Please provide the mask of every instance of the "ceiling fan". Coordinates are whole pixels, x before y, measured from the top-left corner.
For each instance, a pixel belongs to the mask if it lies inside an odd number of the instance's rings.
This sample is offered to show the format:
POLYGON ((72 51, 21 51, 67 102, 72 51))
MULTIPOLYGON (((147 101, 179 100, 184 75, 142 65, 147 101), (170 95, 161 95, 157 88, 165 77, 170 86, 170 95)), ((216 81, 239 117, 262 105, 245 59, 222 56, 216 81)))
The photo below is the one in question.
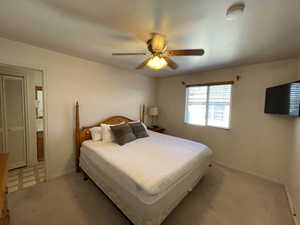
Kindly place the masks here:
POLYGON ((147 65, 149 68, 157 70, 165 68, 167 66, 174 70, 178 68, 178 65, 168 56, 200 56, 204 55, 204 50, 202 49, 193 49, 171 50, 167 50, 167 42, 165 36, 158 33, 151 33, 152 37, 147 42, 149 53, 113 53, 111 54, 115 56, 138 55, 142 55, 147 56, 149 57, 136 67, 136 69, 141 69, 145 67, 147 65))

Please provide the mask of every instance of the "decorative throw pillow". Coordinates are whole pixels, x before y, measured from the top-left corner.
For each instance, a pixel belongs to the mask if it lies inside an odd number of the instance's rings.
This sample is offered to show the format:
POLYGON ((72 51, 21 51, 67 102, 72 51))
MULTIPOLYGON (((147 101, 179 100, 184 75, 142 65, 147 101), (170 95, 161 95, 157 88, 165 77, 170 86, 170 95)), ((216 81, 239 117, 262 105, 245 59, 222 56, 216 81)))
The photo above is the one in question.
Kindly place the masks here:
POLYGON ((102 127, 94 127, 90 129, 91 135, 93 141, 101 141, 102 139, 102 127))
MULTIPOLYGON (((114 142, 115 140, 114 136, 111 130, 111 128, 112 126, 116 126, 118 125, 111 125, 105 124, 101 124, 102 132, 102 141, 106 143, 110 142, 114 142)), ((120 123, 123 124, 124 124, 124 122, 120 123)))
POLYGON ((129 124, 134 123, 140 122, 142 124, 146 131, 148 130, 147 126, 142 122, 139 120, 135 120, 137 121, 128 122, 129 124))
POLYGON ((150 136, 147 133, 146 129, 145 128, 141 122, 133 122, 129 123, 129 124, 133 132, 136 137, 137 138, 141 138, 150 136))
POLYGON ((114 134, 115 140, 119 145, 123 145, 132 141, 136 139, 136 137, 133 132, 130 126, 126 123, 125 124, 121 124, 116 126, 112 126, 110 127, 113 134, 114 134))

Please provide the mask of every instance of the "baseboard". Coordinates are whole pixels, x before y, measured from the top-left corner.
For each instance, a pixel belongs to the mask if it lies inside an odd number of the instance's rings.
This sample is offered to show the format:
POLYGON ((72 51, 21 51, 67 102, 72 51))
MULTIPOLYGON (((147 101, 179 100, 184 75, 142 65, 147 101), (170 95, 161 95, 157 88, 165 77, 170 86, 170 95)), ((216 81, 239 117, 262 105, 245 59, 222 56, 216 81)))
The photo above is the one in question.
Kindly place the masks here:
POLYGON ((258 177, 265 180, 275 183, 283 185, 284 184, 280 182, 280 181, 263 176, 264 175, 257 174, 253 172, 243 170, 230 166, 227 165, 223 163, 216 160, 213 160, 213 163, 217 164, 226 168, 227 168, 241 172, 247 174, 258 177))
POLYGON ((295 206, 294 204, 291 196, 287 185, 284 185, 285 192, 287 197, 290 209, 294 222, 295 225, 299 225, 296 211, 295 206))

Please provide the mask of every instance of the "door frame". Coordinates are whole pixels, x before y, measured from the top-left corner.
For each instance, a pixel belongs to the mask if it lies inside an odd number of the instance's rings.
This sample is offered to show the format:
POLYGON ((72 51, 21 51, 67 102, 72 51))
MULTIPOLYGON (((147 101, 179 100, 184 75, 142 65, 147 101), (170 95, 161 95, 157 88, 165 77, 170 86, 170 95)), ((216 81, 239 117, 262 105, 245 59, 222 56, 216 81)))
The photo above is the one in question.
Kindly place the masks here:
MULTIPOLYGON (((1 116, 0 120, 2 121, 2 128, 0 128, 0 132, 2 133, 2 146, 0 147, 3 147, 1 151, 0 151, 1 153, 5 153, 6 152, 5 141, 6 133, 5 135, 6 126, 5 128, 4 111, 4 107, 2 106, 0 110, 1 116)), ((0 100, 1 104, 5 105, 4 104, 3 89, 2 75, 0 78, 0 100)))
MULTIPOLYGON (((48 92, 47 71, 47 67, 45 66, 41 66, 36 63, 32 64, 30 63, 26 63, 18 61, 17 64, 15 61, 7 60, 2 59, 0 62, 0 72, 13 73, 17 73, 17 75, 23 75, 27 76, 25 75, 31 72, 28 71, 37 71, 41 72, 42 76, 43 90, 43 94, 44 100, 43 98, 44 116, 43 124, 44 128, 44 158, 45 156, 44 163, 45 165, 46 181, 49 177, 49 173, 48 173, 50 165, 49 161, 48 140, 48 92)), ((33 161, 35 160, 33 159, 28 158, 33 161)))
MULTIPOLYGON (((42 73, 43 87, 44 85, 44 76, 43 71, 34 69, 29 69, 21 67, 3 64, 0 63, 0 72, 3 76, 16 77, 22 77, 24 80, 24 85, 25 105, 25 109, 26 131, 26 149, 27 166, 32 166, 37 164, 38 162, 37 158, 36 143, 36 137, 30 134, 31 129, 30 125, 31 115, 29 115, 29 107, 28 100, 29 96, 28 87, 28 81, 32 75, 33 71, 38 71, 42 73)), ((45 162, 46 160, 46 147, 44 142, 45 162)), ((44 128, 45 132, 43 133, 47 133, 46 131, 45 118, 44 121, 44 128)), ((45 116, 46 114, 46 110, 44 106, 45 116)), ((46 139, 45 134, 44 135, 44 139, 46 139)), ((44 96, 44 101, 45 99, 45 94, 44 96)))
MULTIPOLYGON (((27 97, 25 92, 26 88, 25 83, 25 78, 21 76, 7 75, 0 72, 0 76, 1 76, 3 81, 2 83, 3 101, 3 105, 6 105, 6 101, 5 84, 4 80, 7 79, 18 80, 22 81, 22 95, 23 103, 22 111, 24 119, 24 131, 23 136, 24 134, 25 148, 25 166, 29 165, 28 164, 28 151, 29 147, 28 138, 28 127, 27 114, 28 114, 26 109, 27 107, 27 97)), ((8 137, 7 132, 8 134, 8 129, 6 112, 7 111, 3 110, 3 117, 5 118, 4 123, 4 137, 5 135, 4 141, 5 150, 7 153, 8 141, 8 137)), ((21 164, 9 165, 9 169, 12 169, 24 166, 23 163, 21 164)))

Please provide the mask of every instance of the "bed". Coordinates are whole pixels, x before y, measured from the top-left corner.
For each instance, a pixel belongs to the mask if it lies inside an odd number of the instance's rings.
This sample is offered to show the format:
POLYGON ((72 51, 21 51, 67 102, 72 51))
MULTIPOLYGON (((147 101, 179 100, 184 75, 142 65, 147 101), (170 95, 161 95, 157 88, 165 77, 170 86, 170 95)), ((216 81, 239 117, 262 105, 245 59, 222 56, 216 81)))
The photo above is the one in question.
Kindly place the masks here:
MULTIPOLYGON (((184 139, 158 133, 148 130, 149 137, 141 138, 122 146, 115 143, 110 143, 96 142, 91 140, 89 129, 95 126, 80 128, 79 119, 79 106, 77 102, 76 109, 76 165, 78 171, 83 171, 112 201, 126 216, 135 225, 160 225, 170 213, 193 188, 205 174, 211 162, 212 152, 208 147, 203 144, 184 139)), ((131 122, 132 120, 122 116, 113 116, 95 125, 98 126, 102 123, 114 125, 123 122, 131 122)))

